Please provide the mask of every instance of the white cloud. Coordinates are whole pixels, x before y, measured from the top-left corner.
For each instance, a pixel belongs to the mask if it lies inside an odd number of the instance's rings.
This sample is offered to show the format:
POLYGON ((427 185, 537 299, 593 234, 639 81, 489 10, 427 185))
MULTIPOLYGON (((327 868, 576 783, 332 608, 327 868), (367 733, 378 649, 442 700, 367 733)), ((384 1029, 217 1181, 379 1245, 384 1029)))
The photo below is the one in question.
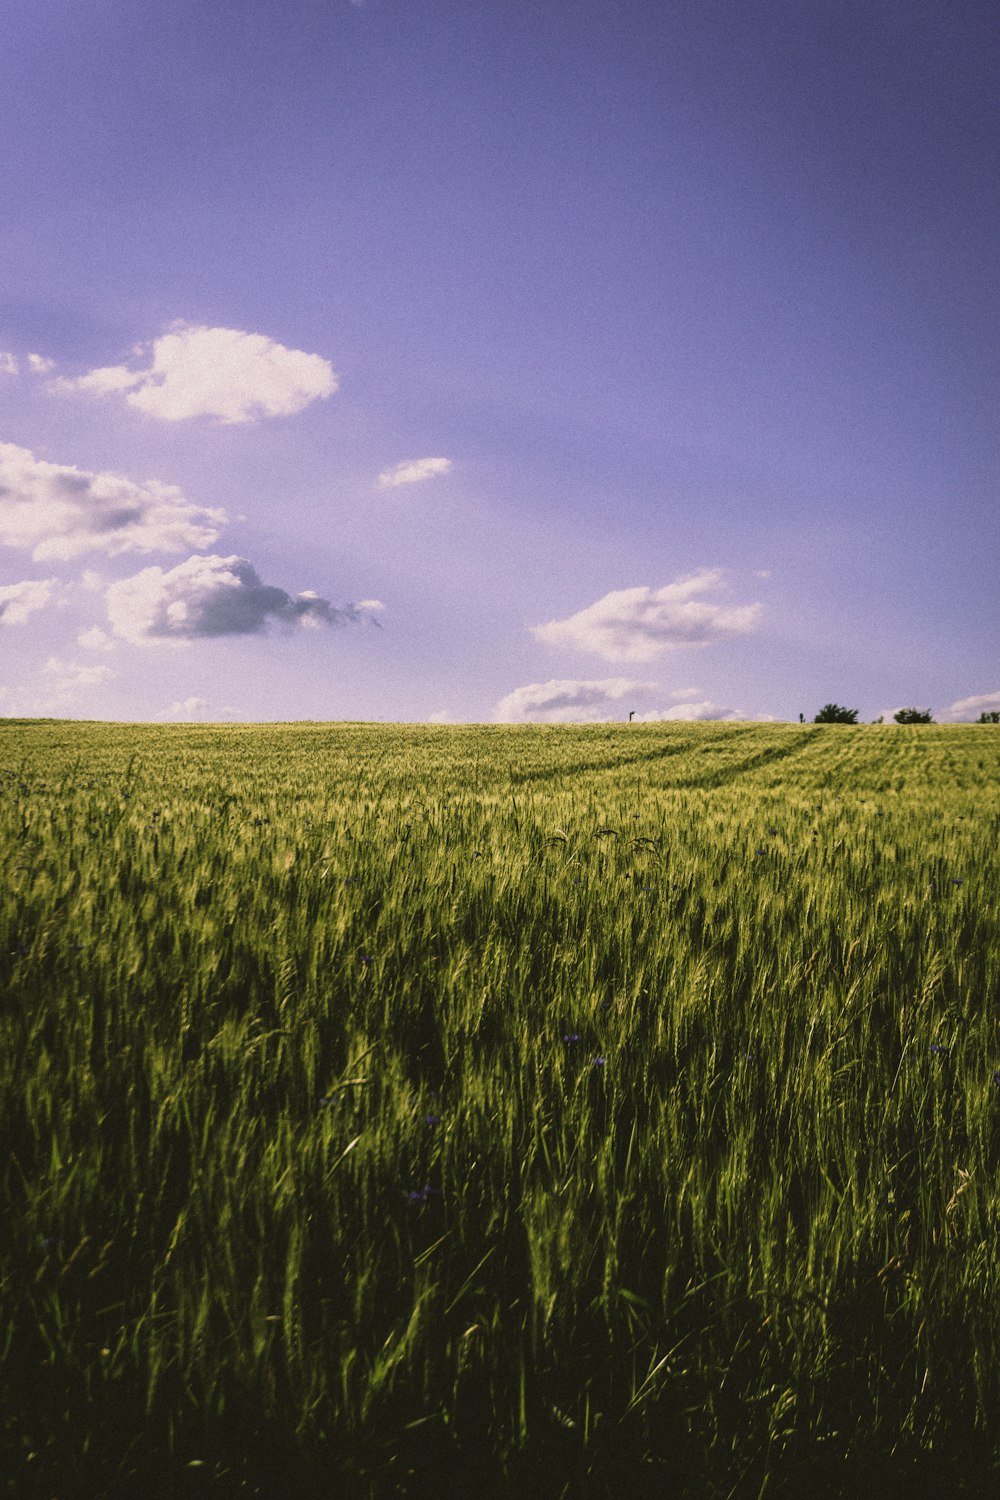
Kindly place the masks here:
POLYGON ((29 353, 27 356, 27 362, 31 372, 38 375, 43 375, 52 371, 56 366, 56 361, 36 353, 29 353))
POLYGON ((636 722, 723 721, 733 721, 744 720, 749 717, 741 710, 717 704, 709 700, 697 702, 688 702, 678 703, 669 708, 636 714, 636 722))
POLYGON ((89 665, 62 661, 51 656, 46 663, 44 669, 45 673, 57 679, 51 685, 55 693, 60 697, 69 697, 74 695, 82 688, 104 684, 117 676, 116 672, 111 667, 103 665, 89 665))
POLYGON ((210 706, 208 700, 197 696, 191 696, 183 700, 175 701, 166 708, 157 713, 155 717, 159 721, 193 720, 204 715, 210 706))
POLYGON ((554 679, 543 683, 532 683, 514 690, 496 704, 493 715, 494 721, 510 723, 527 722, 601 722, 624 717, 621 706, 623 701, 654 691, 657 685, 623 678, 610 678, 601 680, 554 679))
POLYGON ((371 611, 382 608, 377 601, 337 606, 309 591, 291 597, 284 589, 263 583, 252 564, 245 557, 193 556, 169 571, 154 566, 110 585, 107 591, 108 617, 115 635, 136 644, 158 641, 189 641, 194 639, 261 633, 272 621, 292 626, 336 625, 364 621, 375 624, 371 611))
POLYGON ((64 392, 79 392, 99 397, 123 395, 128 405, 160 420, 174 422, 207 415, 229 425, 297 413, 315 400, 327 398, 338 389, 338 377, 324 357, 289 348, 263 335, 227 328, 213 328, 180 323, 150 344, 136 346, 134 353, 146 363, 136 370, 124 365, 97 368, 80 377, 53 381, 53 389, 64 392))
POLYGON ((175 701, 155 715, 155 719, 160 722, 184 722, 207 721, 218 722, 244 717, 239 710, 230 706, 225 706, 215 712, 209 700, 194 695, 182 700, 175 701))
POLYGON ((430 724, 434 724, 449 725, 457 722, 451 712, 445 708, 429 715, 426 722, 430 724))
POLYGON ((940 713, 939 717, 953 722, 968 722, 977 720, 982 712, 1000 711, 1000 690, 995 692, 975 695, 955 701, 940 713))
POLYGON ((452 460, 442 457, 428 457, 421 459, 403 461, 379 474, 377 484, 379 488, 390 488, 420 482, 435 476, 449 472, 452 460))
POLYGON ((17 376, 19 369, 18 362, 15 355, 7 351, 0 350, 0 375, 17 376))
POLYGON ((705 570, 656 590, 644 586, 614 591, 567 619, 532 627, 532 633, 544 644, 594 653, 612 662, 646 662, 667 651, 686 646, 703 645, 752 631, 762 610, 759 603, 736 606, 718 605, 695 596, 716 590, 722 582, 721 570, 705 570))
POLYGON ((116 644, 108 634, 100 627, 96 626, 82 633, 77 638, 77 644, 88 650, 107 652, 115 649, 116 644))
POLYGON ((113 556, 128 551, 176 551, 212 544, 219 535, 218 526, 226 520, 225 511, 192 505, 177 487, 150 480, 140 484, 111 472, 92 472, 39 459, 29 450, 10 443, 0 443, 0 545, 32 549, 34 560, 69 559, 96 549, 113 556))
POLYGON ((58 580, 54 578, 36 581, 26 581, 14 584, 0 586, 0 625, 15 625, 23 623, 31 613, 45 607, 59 586, 58 580))

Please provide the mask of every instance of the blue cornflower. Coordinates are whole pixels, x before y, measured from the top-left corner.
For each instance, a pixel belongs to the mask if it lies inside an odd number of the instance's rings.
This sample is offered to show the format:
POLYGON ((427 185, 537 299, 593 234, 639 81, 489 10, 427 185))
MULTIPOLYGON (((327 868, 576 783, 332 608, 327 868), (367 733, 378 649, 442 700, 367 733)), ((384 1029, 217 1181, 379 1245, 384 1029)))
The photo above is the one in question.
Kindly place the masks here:
POLYGON ((941 1054, 946 1053, 947 1047, 941 1044, 933 1043, 930 1047, 931 1054, 941 1054))
POLYGON ((441 1117, 435 1114, 427 1114, 425 1117, 425 1121, 429 1127, 436 1127, 441 1122, 441 1117))
POLYGON ((574 1044, 579 1042, 580 1038, 578 1033, 565 1033, 562 1038, 565 1044, 574 1044))
POLYGON ((437 1191, 429 1185, 425 1183, 422 1188, 408 1191, 407 1200, 410 1204, 417 1205, 422 1205, 427 1203, 432 1195, 437 1191))
POLYGON ((603 1068, 606 1064, 606 1058, 602 1055, 593 1057, 592 1066, 596 1068, 603 1068))

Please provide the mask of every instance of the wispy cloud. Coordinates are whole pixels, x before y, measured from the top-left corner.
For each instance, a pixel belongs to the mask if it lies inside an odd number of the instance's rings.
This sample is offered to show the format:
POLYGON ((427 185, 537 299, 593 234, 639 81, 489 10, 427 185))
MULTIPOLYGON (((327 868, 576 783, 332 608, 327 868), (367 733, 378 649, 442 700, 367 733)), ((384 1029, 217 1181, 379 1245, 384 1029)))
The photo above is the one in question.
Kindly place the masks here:
POLYGON ((31 614, 47 605, 60 585, 58 579, 50 578, 45 580, 29 581, 0 586, 0 626, 17 625, 24 623, 31 614))
POLYGON ((308 590, 293 596, 281 588, 263 582, 253 565, 244 557, 193 556, 169 571, 154 566, 109 586, 106 596, 109 622, 116 635, 135 644, 163 641, 181 642, 222 636, 258 634, 274 623, 290 627, 319 627, 362 622, 377 623, 372 616, 383 608, 377 599, 338 606, 308 590))
POLYGON ((171 422, 206 416, 228 425, 298 413, 315 400, 327 398, 338 389, 338 378, 327 358, 287 347, 264 335, 226 328, 179 324, 150 344, 137 345, 133 355, 144 363, 137 368, 124 365, 97 368, 77 378, 54 380, 52 390, 102 397, 121 396, 129 406, 157 419, 171 422))
POLYGON ((704 570, 656 590, 646 586, 614 591, 569 618, 532 627, 535 637, 547 645, 593 653, 613 662, 647 662, 666 652, 687 646, 701 646, 754 630, 761 611, 760 603, 732 606, 709 602, 699 596, 716 591, 722 584, 722 570, 704 570))
POLYGON ((195 694, 183 700, 177 700, 155 714, 155 720, 162 722, 192 721, 200 718, 204 718, 210 707, 209 701, 195 694))
POLYGON ((116 649, 116 643, 100 626, 95 626, 81 633, 77 638, 77 644, 88 650, 104 652, 108 652, 116 649))
POLYGON ((27 354, 27 362, 29 369, 33 374, 40 375, 48 374, 56 368, 56 361, 34 352, 27 354))
POLYGON ((447 473, 451 467, 451 460, 444 457, 429 457, 399 462, 393 467, 380 473, 377 480, 378 487, 384 489, 421 482, 435 476, 447 473))
POLYGON ((15 376, 19 373, 19 368, 18 361, 15 355, 8 351, 0 350, 0 375, 15 376))
POLYGON ((531 683, 516 689, 499 700, 494 709, 493 716, 495 722, 552 722, 556 723, 597 722, 623 717, 622 702, 656 690, 656 685, 623 678, 610 678, 599 680, 554 679, 541 683, 531 683))
POLYGON ((0 545, 30 549, 35 560, 70 559, 93 550, 115 555, 126 552, 176 551, 209 545, 216 540, 226 512, 193 505, 177 487, 150 480, 140 484, 115 473, 88 471, 39 459, 30 450, 4 442, 0 448, 0 545))
POLYGON ((55 680, 49 685, 58 697, 72 697, 81 689, 103 684, 115 678, 117 674, 113 668, 105 665, 84 664, 64 661, 51 656, 47 661, 44 668, 45 673, 55 680))
POLYGON ((177 700, 155 714, 155 719, 160 722, 174 722, 219 721, 236 719, 244 717, 239 710, 230 706, 224 706, 216 710, 208 699, 195 695, 182 700, 177 700))

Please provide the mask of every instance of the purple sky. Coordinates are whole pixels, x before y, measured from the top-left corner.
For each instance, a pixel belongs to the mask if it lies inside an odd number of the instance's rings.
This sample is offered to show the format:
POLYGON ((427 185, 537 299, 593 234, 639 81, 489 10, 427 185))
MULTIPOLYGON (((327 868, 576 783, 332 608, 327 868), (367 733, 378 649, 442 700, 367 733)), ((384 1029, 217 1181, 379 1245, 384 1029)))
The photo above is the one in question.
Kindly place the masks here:
POLYGON ((998 462, 1000 181, 995 143, 1000 20, 992 0, 619 0, 6 0, 0 61, 6 125, 0 163, 0 713, 106 718, 479 720, 798 716, 834 699, 870 718, 910 703, 956 719, 999 705, 998 462))

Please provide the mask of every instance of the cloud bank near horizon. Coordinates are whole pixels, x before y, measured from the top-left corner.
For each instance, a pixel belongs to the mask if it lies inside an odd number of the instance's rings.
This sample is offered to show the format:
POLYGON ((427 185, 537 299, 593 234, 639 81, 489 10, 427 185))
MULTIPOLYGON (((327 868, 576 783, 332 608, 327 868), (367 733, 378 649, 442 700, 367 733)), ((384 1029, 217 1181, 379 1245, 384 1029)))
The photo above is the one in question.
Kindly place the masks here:
POLYGON ((694 689, 667 691, 657 683, 625 678, 601 679, 554 679, 519 687, 499 700, 493 711, 493 721, 501 723, 584 723, 627 722, 629 710, 623 709, 626 702, 639 704, 652 698, 675 700, 669 707, 634 708, 634 722, 731 721, 748 718, 741 710, 715 703, 708 699, 690 701, 698 696, 694 689))
POLYGON ((628 698, 634 698, 654 690, 656 685, 625 678, 609 678, 600 680, 554 679, 544 682, 527 684, 502 697, 494 707, 493 720, 500 723, 543 722, 561 723, 596 722, 621 717, 621 703, 628 698))
POLYGON ((955 722, 974 722, 981 713, 1000 711, 1000 689, 994 692, 970 696, 955 701, 946 709, 942 711, 941 718, 955 722))

